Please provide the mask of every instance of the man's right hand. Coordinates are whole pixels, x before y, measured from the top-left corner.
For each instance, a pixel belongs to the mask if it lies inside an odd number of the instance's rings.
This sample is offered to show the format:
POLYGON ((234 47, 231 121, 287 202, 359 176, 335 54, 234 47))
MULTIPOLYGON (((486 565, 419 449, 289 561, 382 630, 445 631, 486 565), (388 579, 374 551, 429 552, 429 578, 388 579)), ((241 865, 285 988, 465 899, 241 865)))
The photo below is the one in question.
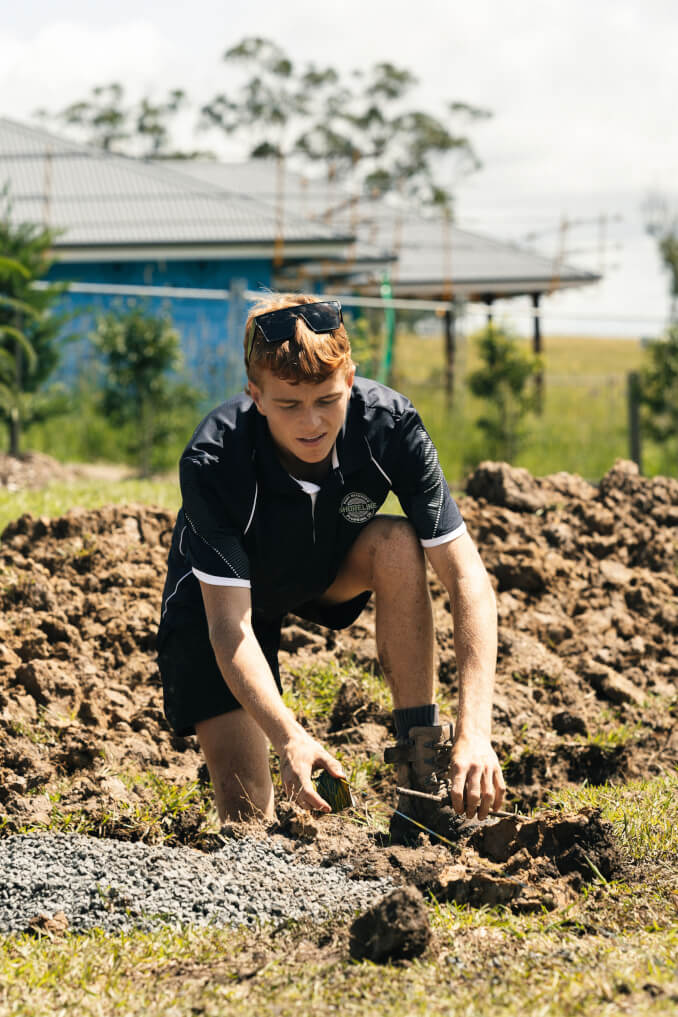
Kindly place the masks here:
POLYGON ((318 794, 311 780, 312 771, 319 767, 336 777, 346 777, 341 764, 332 756, 314 739, 301 728, 291 735, 279 753, 282 781, 286 796, 303 808, 314 811, 331 812, 331 806, 318 794))

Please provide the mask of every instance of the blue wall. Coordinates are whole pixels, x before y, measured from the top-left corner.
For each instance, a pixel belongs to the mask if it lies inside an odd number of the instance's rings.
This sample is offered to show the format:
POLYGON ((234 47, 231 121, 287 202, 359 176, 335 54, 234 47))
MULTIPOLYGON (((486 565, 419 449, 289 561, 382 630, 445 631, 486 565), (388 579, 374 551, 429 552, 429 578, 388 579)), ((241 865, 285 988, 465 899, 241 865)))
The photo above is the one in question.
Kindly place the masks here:
POLYGON ((56 263, 48 275, 49 280, 105 284, 184 287, 233 290, 234 299, 224 301, 194 298, 161 298, 117 297, 106 294, 65 294, 62 308, 74 315, 67 330, 76 340, 65 344, 59 377, 69 383, 96 363, 96 356, 86 336, 94 329, 97 314, 116 308, 122 309, 128 302, 143 303, 153 313, 169 313, 180 335, 187 372, 192 383, 202 390, 210 402, 219 401, 241 388, 244 382, 242 345, 247 306, 245 301, 237 297, 238 290, 249 289, 257 291, 271 286, 272 262, 268 260, 204 260, 74 263, 56 263))

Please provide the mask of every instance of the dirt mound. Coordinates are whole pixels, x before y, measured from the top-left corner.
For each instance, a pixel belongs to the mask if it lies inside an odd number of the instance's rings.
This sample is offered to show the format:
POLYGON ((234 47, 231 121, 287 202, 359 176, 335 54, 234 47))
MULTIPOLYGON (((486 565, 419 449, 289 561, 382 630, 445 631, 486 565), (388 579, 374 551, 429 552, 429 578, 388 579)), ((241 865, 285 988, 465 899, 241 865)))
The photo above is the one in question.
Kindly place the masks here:
POLYGON ((0 490, 14 491, 43 488, 53 483, 69 483, 74 481, 91 480, 113 482, 134 476, 129 466, 105 463, 83 464, 64 464, 49 456, 42 453, 30 452, 17 457, 0 454, 0 490))
POLYGON ((436 901, 478 906, 506 906, 516 913, 550 911, 571 903, 586 884, 602 884, 616 879, 633 880, 636 875, 633 864, 622 855, 611 824, 592 808, 579 813, 544 811, 535 819, 516 814, 487 825, 471 823, 460 830, 456 844, 431 843, 422 832, 416 842, 407 846, 390 844, 387 837, 374 836, 342 815, 310 816, 290 803, 285 803, 279 823, 267 830, 267 837, 280 837, 303 862, 323 865, 352 864, 351 878, 362 880, 388 878, 397 885, 412 887, 436 901))
POLYGON ((0 455, 0 487, 10 491, 40 488, 54 481, 69 479, 70 474, 69 470, 56 460, 49 456, 39 453, 27 453, 19 457, 0 455))
POLYGON ((198 757, 194 744, 171 735, 162 712, 162 699, 154 652, 159 600, 173 520, 168 512, 132 505, 91 511, 74 510, 59 519, 34 519, 25 515, 5 529, 0 547, 0 725, 3 735, 0 747, 0 803, 10 818, 10 826, 36 821, 45 808, 45 794, 60 776, 78 776, 62 807, 105 813, 122 797, 136 799, 133 790, 98 788, 102 769, 149 769, 170 775, 196 777, 198 757))
MULTIPOLYGON (((552 789, 574 783, 619 780, 666 771, 678 761, 678 573, 678 480, 640 478, 633 464, 618 462, 596 487, 565 473, 539 479, 503 464, 483 463, 470 479, 461 507, 496 587, 500 625, 497 692, 494 721, 495 740, 515 805, 541 804, 552 789)), ((95 828, 129 837, 144 835, 141 819, 150 792, 146 786, 125 784, 114 775, 137 770, 178 781, 197 780, 200 762, 195 740, 172 737, 164 719, 154 651, 155 631, 173 519, 169 513, 140 505, 73 511, 56 520, 22 517, 6 528, 0 546, 0 800, 6 830, 46 821, 56 799, 62 812, 89 816, 95 828)), ((369 696, 359 676, 347 678, 326 715, 306 720, 318 736, 357 759, 374 759, 367 793, 392 802, 392 782, 377 762, 390 736, 388 713, 369 696)), ((304 662, 315 667, 331 661, 375 667, 373 608, 369 606, 354 627, 336 634, 293 618, 283 632, 282 674, 304 662)), ((431 576, 441 692, 453 701, 458 678, 446 591, 431 576)), ((538 866, 523 827, 504 861, 492 861, 492 852, 478 843, 480 867, 460 895, 511 894, 509 884, 488 884, 481 866, 538 866)), ((172 842, 200 843, 202 815, 183 809, 171 813, 162 832, 172 842)), ((582 877, 590 859, 605 877, 606 868, 588 842, 571 856, 572 871, 582 877)), ((502 871, 491 879, 521 881, 521 872, 502 871)), ((541 845, 557 835, 540 830, 541 845)), ((492 837, 505 836, 500 823, 492 837)), ((556 868, 554 879, 570 878, 556 868)))

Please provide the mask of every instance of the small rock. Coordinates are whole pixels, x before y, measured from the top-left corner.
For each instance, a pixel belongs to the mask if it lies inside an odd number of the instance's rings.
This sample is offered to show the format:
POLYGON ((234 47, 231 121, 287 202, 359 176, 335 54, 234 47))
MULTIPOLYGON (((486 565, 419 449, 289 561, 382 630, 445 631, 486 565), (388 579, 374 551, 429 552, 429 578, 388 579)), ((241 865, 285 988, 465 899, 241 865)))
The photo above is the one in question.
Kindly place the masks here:
POLYGON ((26 810, 27 822, 31 825, 35 824, 48 825, 51 820, 51 816, 52 804, 47 795, 35 795, 26 799, 26 810))
POLYGON ((633 577, 633 572, 621 563, 613 559, 607 559, 600 562, 600 572, 604 582, 610 585, 618 587, 626 587, 630 582, 633 577))
POLYGON ((376 963, 385 963, 389 961, 411 959, 420 955, 426 950, 431 938, 430 922, 423 896, 414 887, 408 886, 393 891, 355 920, 350 928, 350 956, 357 960, 366 959, 376 963))

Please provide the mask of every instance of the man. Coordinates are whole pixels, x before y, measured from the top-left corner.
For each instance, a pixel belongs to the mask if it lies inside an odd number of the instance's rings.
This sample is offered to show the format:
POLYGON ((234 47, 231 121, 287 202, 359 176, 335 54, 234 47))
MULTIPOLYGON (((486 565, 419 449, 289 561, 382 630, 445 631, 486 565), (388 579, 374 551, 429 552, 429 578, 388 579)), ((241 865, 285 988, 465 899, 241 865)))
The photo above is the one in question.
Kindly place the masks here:
MULTIPOLYGON (((178 734, 196 733, 211 776, 220 818, 274 817, 273 791, 268 760, 269 739, 279 757, 284 790, 306 809, 330 811, 310 779, 315 768, 341 777, 341 765, 300 725, 282 701, 278 659, 281 620, 287 611, 336 629, 350 625, 374 593, 377 647, 382 670, 392 692, 398 745, 386 751, 387 760, 398 763, 398 784, 433 797, 400 796, 398 811, 439 832, 453 834, 459 814, 483 819, 501 804, 505 785, 490 740, 490 717, 496 655, 496 608, 491 584, 440 469, 436 451, 416 411, 407 398, 370 380, 357 379, 339 303, 301 295, 271 295, 249 314, 244 342, 249 394, 237 396, 210 413, 198 427, 179 464, 183 503, 173 535, 159 634, 159 658, 168 720, 178 734), (453 743, 448 725, 441 725, 434 699, 432 615, 424 553, 448 591, 453 618, 459 685, 459 711, 453 743), (375 515, 391 489, 398 495, 406 518, 375 515)), ((396 817, 391 830, 399 839, 408 832, 396 817)))

